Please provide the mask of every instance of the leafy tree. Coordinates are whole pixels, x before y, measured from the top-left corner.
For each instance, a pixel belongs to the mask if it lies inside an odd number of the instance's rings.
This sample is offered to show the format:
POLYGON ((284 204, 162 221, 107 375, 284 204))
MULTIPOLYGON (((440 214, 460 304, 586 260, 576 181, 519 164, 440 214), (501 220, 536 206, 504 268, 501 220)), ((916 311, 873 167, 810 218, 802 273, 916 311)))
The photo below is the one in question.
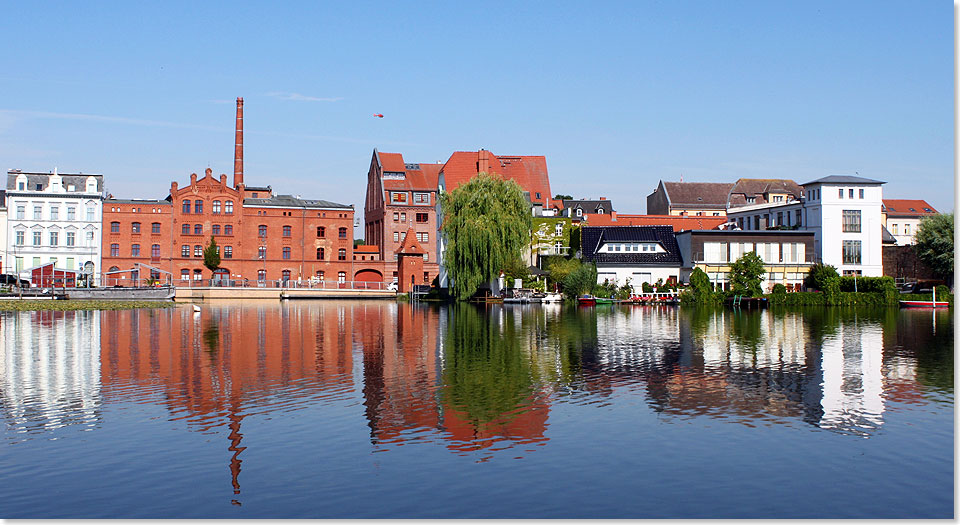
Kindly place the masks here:
POLYGON ((480 286, 498 276, 502 269, 520 257, 529 240, 532 222, 528 201, 524 198, 522 189, 515 181, 502 179, 499 175, 481 174, 449 193, 443 193, 440 197, 444 216, 442 230, 448 241, 443 260, 453 280, 451 294, 462 301, 473 295, 480 286))
POLYGON ((554 200, 573 200, 573 197, 569 195, 562 194, 558 194, 554 196, 554 200))
POLYGON ((597 273, 595 265, 591 264, 582 264, 564 278, 563 283, 564 292, 568 297, 575 298, 580 295, 591 292, 597 285, 597 273))
POLYGON ((940 214, 925 218, 921 222, 915 236, 914 250, 918 258, 931 268, 935 274, 946 279, 952 286, 954 267, 954 215, 950 214, 940 214))
POLYGON ((203 251, 204 264, 212 273, 220 267, 221 259, 215 238, 212 235, 209 243, 203 251))
POLYGON ((502 268, 506 281, 509 286, 512 286, 514 279, 521 279, 524 284, 524 287, 528 287, 527 282, 531 280, 529 267, 521 257, 518 257, 507 262, 502 268))
POLYGON ((730 265, 730 277, 731 289, 735 294, 753 297, 758 297, 762 295, 761 283, 765 272, 765 268, 763 262, 755 252, 747 252, 730 265))
POLYGON ((832 304, 839 297, 841 279, 835 267, 821 263, 816 263, 810 268, 804 282, 806 287, 819 290, 825 294, 829 304, 832 304))
POLYGON ((357 239, 355 238, 353 243, 353 247, 355 248, 359 246, 364 245, 365 242, 364 239, 357 239))
POLYGON ((690 277, 690 285, 688 293, 692 296, 693 302, 699 303, 703 304, 713 302, 715 298, 711 282, 707 274, 699 267, 693 270, 690 277))

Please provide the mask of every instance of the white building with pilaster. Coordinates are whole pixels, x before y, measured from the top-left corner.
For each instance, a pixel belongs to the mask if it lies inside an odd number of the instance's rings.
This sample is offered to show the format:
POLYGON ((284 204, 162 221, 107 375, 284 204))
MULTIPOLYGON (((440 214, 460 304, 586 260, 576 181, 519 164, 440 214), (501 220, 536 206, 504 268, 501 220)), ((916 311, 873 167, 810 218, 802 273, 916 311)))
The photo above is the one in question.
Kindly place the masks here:
POLYGON ((883 275, 882 254, 882 181, 853 176, 832 175, 802 185, 803 193, 801 200, 791 200, 781 203, 771 203, 727 209, 727 216, 742 230, 795 229, 814 232, 814 251, 818 262, 835 266, 840 274, 878 277, 883 275))
POLYGON ((28 278, 26 270, 51 262, 58 268, 77 271, 86 266, 95 275, 99 272, 101 263, 102 209, 104 187, 102 175, 68 174, 24 172, 17 170, 9 170, 6 188, 7 219, 5 227, 6 242, 4 246, 4 272, 21 274, 21 278, 28 278))

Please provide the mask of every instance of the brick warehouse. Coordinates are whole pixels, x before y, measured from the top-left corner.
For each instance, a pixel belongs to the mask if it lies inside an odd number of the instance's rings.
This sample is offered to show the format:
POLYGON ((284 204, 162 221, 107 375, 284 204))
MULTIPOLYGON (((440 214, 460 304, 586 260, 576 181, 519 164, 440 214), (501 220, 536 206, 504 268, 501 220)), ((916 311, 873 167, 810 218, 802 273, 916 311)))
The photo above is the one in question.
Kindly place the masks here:
POLYGON ((228 184, 226 174, 215 178, 208 167, 202 179, 192 174, 188 185, 181 187, 174 181, 167 197, 161 200, 111 199, 104 200, 102 253, 105 284, 125 284, 137 279, 172 277, 175 284, 206 279, 229 279, 243 281, 323 280, 328 281, 383 281, 383 262, 355 261, 353 250, 354 209, 352 205, 274 194, 272 187, 245 186, 243 175, 243 100, 238 97, 237 104, 233 185, 228 184), (203 265, 203 251, 213 235, 220 249, 221 267, 214 275, 203 265), (149 276, 135 271, 135 262, 148 266, 149 276))

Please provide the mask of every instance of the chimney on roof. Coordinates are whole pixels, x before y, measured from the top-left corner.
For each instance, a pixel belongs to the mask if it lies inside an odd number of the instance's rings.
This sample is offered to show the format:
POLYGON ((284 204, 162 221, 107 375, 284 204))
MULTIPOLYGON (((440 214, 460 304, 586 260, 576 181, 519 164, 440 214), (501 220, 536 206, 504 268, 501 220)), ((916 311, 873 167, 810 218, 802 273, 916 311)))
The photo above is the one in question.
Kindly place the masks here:
POLYGON ((478 173, 483 172, 490 173, 490 166, 489 151, 481 149, 478 153, 478 173))
POLYGON ((599 200, 602 201, 606 200, 606 197, 599 197, 599 200))
POLYGON ((243 184, 243 97, 238 97, 236 103, 236 111, 235 146, 234 173, 234 187, 243 184))

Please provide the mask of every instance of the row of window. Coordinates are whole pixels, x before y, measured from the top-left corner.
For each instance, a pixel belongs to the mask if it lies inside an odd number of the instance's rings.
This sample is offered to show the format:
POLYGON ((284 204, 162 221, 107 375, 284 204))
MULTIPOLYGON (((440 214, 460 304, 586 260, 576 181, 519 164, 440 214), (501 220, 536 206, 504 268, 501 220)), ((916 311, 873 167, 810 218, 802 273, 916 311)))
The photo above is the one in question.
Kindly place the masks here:
MULTIPOLYGON (((430 205, 430 193, 426 192, 413 192, 413 205, 430 205)), ((408 204, 408 192, 390 192, 390 204, 408 204)))
MULTIPOLYGON (((838 199, 844 199, 846 194, 848 199, 854 199, 855 195, 860 199, 865 199, 865 190, 861 188, 857 190, 853 188, 838 188, 838 199)), ((806 196, 808 200, 819 200, 821 197, 821 189, 812 189, 806 191, 806 196)))
MULTIPOLYGON (((428 213, 415 213, 415 221, 418 223, 427 223, 429 219, 428 213)), ((393 212, 393 218, 394 222, 406 222, 406 212, 393 212)))
MULTIPOLYGON (((69 231, 65 233, 65 246, 69 247, 76 246, 76 232, 69 231)), ((49 246, 60 246, 60 232, 52 230, 49 234, 49 246)), ((15 232, 15 246, 24 246, 25 242, 26 232, 21 230, 15 232)), ((34 231, 32 234, 32 246, 42 246, 42 232, 34 231)), ((91 242, 94 237, 94 232, 86 232, 86 239, 91 242)))
POLYGON ((794 226, 802 226, 802 210, 797 208, 791 216, 790 211, 781 211, 776 213, 774 223, 773 218, 770 214, 756 215, 752 217, 739 217, 736 219, 738 226, 741 230, 759 230, 764 229, 761 220, 762 219, 767 223, 765 228, 771 228, 779 226, 793 227, 794 226))
MULTIPOLYGON (((61 220, 60 215, 60 206, 52 205, 49 209, 49 220, 57 221, 61 220)), ((33 207, 33 220, 44 220, 43 215, 43 206, 36 203, 33 207)), ((77 216, 77 210, 75 206, 67 206, 65 220, 70 221, 75 221, 77 216)), ((17 205, 15 218, 19 220, 26 220, 26 205, 17 205)), ((96 220, 96 211, 94 206, 88 206, 86 209, 86 221, 91 222, 96 220)))
MULTIPOLYGON (((140 244, 131 244, 130 257, 141 257, 141 248, 140 244)), ((223 246, 222 257, 226 259, 233 259, 233 246, 223 246)), ((203 256, 204 246, 200 245, 193 245, 192 249, 193 257, 199 258, 203 256)), ((117 242, 110 245, 110 256, 115 257, 120 257, 120 246, 117 242)), ((159 243, 151 245, 151 257, 158 258, 162 255, 159 243)), ((181 246, 181 257, 191 257, 191 245, 185 244, 181 246)), ((292 251, 291 247, 283 247, 281 253, 282 259, 291 259, 292 251)), ((342 261, 347 260, 347 250, 342 248, 338 249, 337 260, 342 261)), ((325 248, 316 248, 316 260, 325 260, 325 248)), ((266 259, 267 255, 267 248, 262 246, 258 248, 258 259, 266 259)), ((218 255, 221 253, 220 246, 217 246, 218 255)))
MULTIPOLYGON (((161 234, 161 223, 155 222, 151 224, 151 234, 161 234)), ((120 223, 116 221, 112 221, 110 225, 110 233, 120 233, 120 223)), ((137 234, 141 233, 141 222, 133 222, 131 225, 131 229, 132 233, 137 234)))
MULTIPOLYGON (((896 223, 891 223, 891 234, 895 235, 899 235, 899 225, 896 223)), ((911 224, 903 224, 903 235, 911 235, 911 224)))
MULTIPOLYGON (((423 243, 429 243, 429 234, 427 233, 421 232, 416 234, 416 238, 418 242, 423 243)), ((401 234, 398 230, 393 233, 393 238, 394 242, 400 242, 401 238, 401 234)))
MULTIPOLYGON (((204 209, 204 200, 198 199, 193 201, 189 200, 182 200, 182 213, 186 214, 190 214, 192 209, 192 213, 198 214, 202 214, 204 209)), ((221 214, 221 209, 223 214, 233 214, 234 206, 234 202, 231 200, 226 200, 222 202, 219 200, 213 200, 212 203, 211 210, 213 214, 221 214)))
MULTIPOLYGON (((185 223, 181 225, 181 234, 186 235, 203 235, 203 228, 201 224, 190 225, 185 223)), ((233 224, 222 225, 222 235, 233 235, 233 224)), ((120 233, 120 224, 117 220, 110 223, 110 233, 120 233)), ((282 228, 282 233, 284 237, 292 237, 292 226, 285 224, 282 228)), ((131 232, 135 234, 141 233, 141 222, 133 222, 131 225, 131 232)), ((161 223, 151 223, 151 233, 156 234, 161 234, 161 223)), ((348 230, 345 226, 338 229, 338 237, 341 239, 347 239, 348 230)), ((259 237, 267 237, 267 225, 259 225, 258 230, 259 237)), ((213 235, 221 235, 221 225, 216 224, 211 226, 213 235)), ((321 238, 325 237, 325 227, 317 226, 317 237, 321 238)))

